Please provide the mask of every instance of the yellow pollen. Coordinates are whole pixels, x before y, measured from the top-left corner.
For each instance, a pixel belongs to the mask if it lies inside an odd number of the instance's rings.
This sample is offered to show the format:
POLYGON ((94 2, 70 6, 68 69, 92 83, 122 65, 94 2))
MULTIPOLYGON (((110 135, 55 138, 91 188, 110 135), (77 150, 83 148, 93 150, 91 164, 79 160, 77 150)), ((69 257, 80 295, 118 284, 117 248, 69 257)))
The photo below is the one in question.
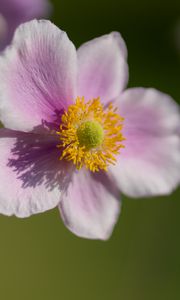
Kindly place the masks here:
POLYGON ((104 108, 100 101, 100 98, 98 98, 85 102, 84 97, 77 97, 75 104, 69 106, 67 111, 65 111, 62 117, 59 131, 57 133, 60 138, 60 144, 56 147, 61 148, 62 152, 60 159, 64 159, 73 162, 78 170, 84 166, 92 172, 103 170, 107 171, 108 165, 116 163, 116 156, 120 153, 120 149, 125 147, 121 142, 125 139, 122 134, 122 123, 124 119, 118 114, 116 112, 116 107, 115 109, 111 103, 107 108, 104 108))

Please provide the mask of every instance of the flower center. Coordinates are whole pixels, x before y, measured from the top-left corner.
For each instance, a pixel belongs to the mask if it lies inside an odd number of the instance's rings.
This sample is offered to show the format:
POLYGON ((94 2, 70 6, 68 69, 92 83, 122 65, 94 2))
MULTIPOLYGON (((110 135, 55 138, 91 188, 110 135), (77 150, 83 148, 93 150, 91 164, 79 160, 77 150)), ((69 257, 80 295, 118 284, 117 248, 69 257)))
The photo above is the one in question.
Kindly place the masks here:
POLYGON ((60 138, 60 143, 57 147, 62 149, 62 154, 60 158, 73 162, 78 170, 84 166, 92 172, 103 170, 107 171, 107 167, 111 164, 116 164, 116 156, 120 154, 120 149, 125 146, 121 143, 125 139, 122 134, 122 123, 123 119, 120 115, 116 113, 116 107, 115 109, 111 103, 106 109, 102 105, 99 98, 98 98, 85 102, 84 97, 78 97, 73 105, 69 106, 67 111, 65 111, 62 117, 59 131, 57 133, 60 138))
POLYGON ((85 146, 85 148, 91 150, 89 149, 95 148, 101 145, 103 141, 104 134, 102 126, 96 121, 85 121, 78 127, 77 131, 77 135, 80 146, 85 146))

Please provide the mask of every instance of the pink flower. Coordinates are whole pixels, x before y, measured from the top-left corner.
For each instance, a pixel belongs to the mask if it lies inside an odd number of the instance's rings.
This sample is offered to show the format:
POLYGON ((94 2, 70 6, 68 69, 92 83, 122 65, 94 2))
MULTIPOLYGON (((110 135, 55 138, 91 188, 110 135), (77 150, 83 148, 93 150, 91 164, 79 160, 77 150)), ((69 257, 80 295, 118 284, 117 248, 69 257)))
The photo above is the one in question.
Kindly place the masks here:
POLYGON ((127 50, 124 42, 120 34, 115 32, 95 39, 81 46, 77 51, 65 33, 48 21, 32 21, 19 27, 16 32, 12 44, 0 59, 0 113, 1 119, 7 129, 0 129, 0 212, 6 215, 14 214, 19 217, 25 217, 51 209, 58 205, 62 218, 66 226, 77 235, 88 238, 108 239, 119 215, 121 202, 119 198, 120 190, 128 196, 137 197, 169 194, 178 186, 180 177, 180 139, 179 135, 180 117, 178 107, 171 97, 154 89, 134 88, 123 91, 128 81, 127 50))
POLYGON ((51 8, 50 3, 46 0, 0 0, 0 50, 3 50, 10 42, 13 36, 15 30, 20 24, 31 20, 35 18, 39 18, 43 17, 48 16, 51 10, 51 8))

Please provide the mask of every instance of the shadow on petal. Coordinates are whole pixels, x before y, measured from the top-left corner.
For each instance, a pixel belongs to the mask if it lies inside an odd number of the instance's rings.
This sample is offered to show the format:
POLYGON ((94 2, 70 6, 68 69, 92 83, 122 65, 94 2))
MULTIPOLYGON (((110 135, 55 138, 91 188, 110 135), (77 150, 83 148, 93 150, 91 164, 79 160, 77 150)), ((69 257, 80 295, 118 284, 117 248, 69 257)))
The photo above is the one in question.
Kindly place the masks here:
POLYGON ((7 166, 12 169, 15 174, 18 180, 22 181, 22 188, 35 187, 42 185, 44 185, 46 189, 50 191, 55 188, 61 191, 66 191, 67 188, 71 179, 73 168, 72 164, 65 161, 59 159, 61 155, 61 150, 57 148, 57 144, 59 144, 59 140, 53 129, 52 124, 48 124, 46 121, 42 121, 42 125, 34 128, 33 132, 29 132, 27 133, 5 129, 2 130, 1 137, 10 138, 12 137, 14 142, 8 160, 7 166))

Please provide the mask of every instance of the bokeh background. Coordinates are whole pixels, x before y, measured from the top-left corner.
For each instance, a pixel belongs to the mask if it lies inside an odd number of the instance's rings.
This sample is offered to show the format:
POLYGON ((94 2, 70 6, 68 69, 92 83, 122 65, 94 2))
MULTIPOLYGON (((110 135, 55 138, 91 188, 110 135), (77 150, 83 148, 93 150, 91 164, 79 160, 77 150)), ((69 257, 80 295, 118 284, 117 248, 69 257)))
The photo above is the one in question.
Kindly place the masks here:
MULTIPOLYGON (((111 238, 106 242, 81 239, 70 233, 63 225, 57 209, 25 219, 19 219, 11 217, 0 216, 0 299, 5 300, 60 300, 93 300, 162 300, 180 300, 180 191, 176 190, 171 196, 148 199, 133 200, 123 197, 123 205, 121 215, 111 238)), ((121 32, 127 44, 129 55, 130 79, 129 86, 137 86, 154 87, 170 94, 178 101, 180 100, 180 2, 175 0, 168 1, 158 0, 145 1, 141 0, 93 0, 89 1, 79 0, 55 0, 51 2, 55 8, 51 19, 60 27, 66 31, 76 46, 94 37, 116 30, 121 32)))

